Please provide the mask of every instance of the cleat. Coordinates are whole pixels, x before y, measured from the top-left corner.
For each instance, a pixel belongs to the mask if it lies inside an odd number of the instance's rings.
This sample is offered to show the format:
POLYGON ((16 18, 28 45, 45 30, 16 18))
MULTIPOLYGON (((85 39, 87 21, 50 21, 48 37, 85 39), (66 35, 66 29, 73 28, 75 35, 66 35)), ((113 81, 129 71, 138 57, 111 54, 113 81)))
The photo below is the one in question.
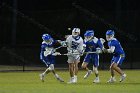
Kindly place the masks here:
POLYGON ((44 79, 45 75, 43 74, 38 75, 40 76, 40 79, 43 83, 44 81, 44 79))
POLYGON ((116 79, 111 77, 107 82, 108 83, 113 83, 117 80, 116 79))
POLYGON ((74 82, 77 83, 77 76, 74 76, 74 82))
POLYGON ((58 77, 57 76, 57 80, 61 82, 65 82, 64 81, 62 78, 58 77))
POLYGON ((126 74, 123 74, 120 78, 120 82, 124 81, 126 77, 126 74))
POLYGON ((89 70, 84 77, 84 79, 87 79, 90 75, 91 73, 92 75, 92 70, 89 70))
POLYGON ((71 78, 69 82, 66 83, 71 84, 77 83, 76 82, 74 76, 73 78, 71 78))
POLYGON ((92 82, 95 83, 99 83, 100 82, 99 77, 96 77, 94 81, 92 82))

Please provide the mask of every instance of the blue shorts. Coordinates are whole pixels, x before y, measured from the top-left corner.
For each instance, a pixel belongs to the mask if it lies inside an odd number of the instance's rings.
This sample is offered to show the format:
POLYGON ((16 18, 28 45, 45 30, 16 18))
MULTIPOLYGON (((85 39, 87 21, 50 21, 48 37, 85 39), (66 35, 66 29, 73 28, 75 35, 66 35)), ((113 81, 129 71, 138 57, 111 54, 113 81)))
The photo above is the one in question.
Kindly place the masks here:
POLYGON ((121 55, 119 55, 115 56, 117 55, 113 56, 113 57, 111 61, 111 65, 113 62, 119 64, 117 65, 121 65, 123 62, 125 58, 125 55, 123 54, 121 55))
POLYGON ((94 67, 98 67, 99 65, 99 55, 97 54, 87 54, 84 59, 84 62, 88 63, 92 62, 94 66, 94 67))
POLYGON ((55 56, 50 55, 46 56, 47 57, 43 56, 41 58, 42 62, 43 62, 48 66, 51 64, 55 64, 55 56))

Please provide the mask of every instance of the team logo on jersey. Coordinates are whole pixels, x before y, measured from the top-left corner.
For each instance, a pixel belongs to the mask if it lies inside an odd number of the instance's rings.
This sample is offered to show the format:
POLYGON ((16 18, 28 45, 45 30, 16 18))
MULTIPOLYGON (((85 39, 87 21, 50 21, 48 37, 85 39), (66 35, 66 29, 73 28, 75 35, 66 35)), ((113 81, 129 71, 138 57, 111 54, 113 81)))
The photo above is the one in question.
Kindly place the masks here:
POLYGON ((77 48, 79 44, 79 43, 72 41, 72 47, 73 49, 77 49, 77 48))

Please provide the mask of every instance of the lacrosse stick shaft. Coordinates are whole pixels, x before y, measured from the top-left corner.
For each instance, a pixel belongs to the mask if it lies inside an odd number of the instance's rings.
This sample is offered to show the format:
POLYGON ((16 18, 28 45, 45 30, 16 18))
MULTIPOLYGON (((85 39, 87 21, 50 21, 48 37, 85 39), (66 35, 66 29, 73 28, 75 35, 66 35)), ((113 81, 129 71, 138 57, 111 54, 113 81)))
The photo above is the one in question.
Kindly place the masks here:
POLYGON ((63 47, 66 47, 64 46, 60 46, 54 49, 57 50, 63 47))
MULTIPOLYGON (((60 54, 63 55, 81 55, 78 53, 71 53, 73 54, 69 53, 65 53, 67 54, 60 54)), ((90 54, 95 53, 97 52, 84 52, 84 54, 90 54)))

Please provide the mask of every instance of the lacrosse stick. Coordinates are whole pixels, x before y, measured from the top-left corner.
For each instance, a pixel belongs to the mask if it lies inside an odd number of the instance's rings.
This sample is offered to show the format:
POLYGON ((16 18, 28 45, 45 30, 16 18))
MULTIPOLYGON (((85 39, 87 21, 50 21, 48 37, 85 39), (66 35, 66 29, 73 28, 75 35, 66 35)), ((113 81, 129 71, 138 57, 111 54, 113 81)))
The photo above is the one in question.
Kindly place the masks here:
MULTIPOLYGON (((65 54, 59 54, 62 55, 82 55, 79 53, 67 53, 65 54)), ((97 52, 85 52, 82 54, 90 54, 95 53, 97 52)))

